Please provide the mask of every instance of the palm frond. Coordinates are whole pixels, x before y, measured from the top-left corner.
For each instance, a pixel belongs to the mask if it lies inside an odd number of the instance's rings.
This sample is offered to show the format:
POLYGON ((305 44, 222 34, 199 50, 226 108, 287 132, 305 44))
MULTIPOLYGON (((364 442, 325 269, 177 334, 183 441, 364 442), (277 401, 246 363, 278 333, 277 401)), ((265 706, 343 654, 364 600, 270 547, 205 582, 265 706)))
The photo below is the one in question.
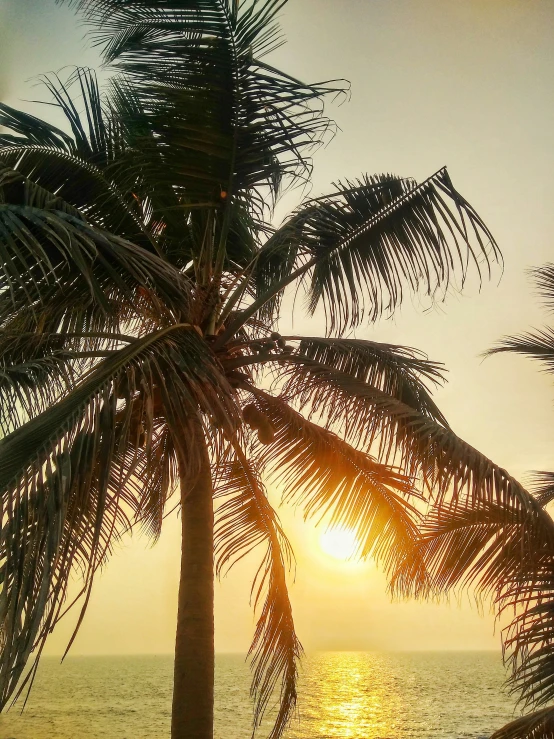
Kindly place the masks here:
POLYGON ((89 223, 105 230, 112 231, 151 251, 159 251, 156 235, 149 229, 147 220, 135 195, 129 189, 130 183, 119 177, 120 183, 114 180, 114 172, 103 171, 94 164, 72 153, 50 147, 22 145, 0 148, 0 159, 4 165, 15 170, 35 185, 35 190, 41 187, 50 194, 48 201, 51 207, 62 202, 78 210, 89 223))
POLYGON ((446 420, 432 399, 429 390, 429 384, 434 385, 442 384, 444 380, 444 370, 442 365, 431 361, 423 354, 415 349, 365 340, 354 339, 310 337, 293 337, 298 339, 298 353, 314 361, 333 368, 378 389, 429 416, 446 426, 446 420))
POLYGON ((0 103, 0 125, 13 133, 0 133, 0 148, 15 146, 22 144, 50 147, 70 152, 73 142, 71 136, 60 129, 36 117, 12 107, 4 103, 0 103))
POLYGON ((423 523, 419 554, 427 567, 429 588, 435 593, 445 593, 455 588, 473 586, 480 597, 492 597, 498 615, 512 613, 512 621, 502 634, 506 658, 512 669, 511 686, 525 704, 541 705, 554 699, 554 662, 550 646, 554 637, 554 523, 535 498, 521 488, 518 494, 503 494, 498 490, 493 498, 465 494, 448 503, 440 502, 432 508, 423 523))
POLYGON ((291 355, 286 359, 289 377, 283 394, 301 410, 306 409, 312 416, 319 415, 326 426, 337 430, 344 438, 368 449, 375 444, 377 458, 384 463, 397 464, 401 471, 409 477, 420 476, 438 503, 449 498, 455 500, 464 493, 476 501, 517 501, 523 510, 544 520, 544 513, 532 496, 505 471, 457 436, 452 430, 397 399, 347 374, 297 355, 291 355))
POLYGON ((485 355, 488 356, 499 353, 511 352, 520 354, 542 362, 547 372, 552 372, 554 369, 554 330, 549 328, 545 328, 540 331, 526 333, 520 336, 506 337, 496 346, 486 352, 485 355))
MULTIPOLYGON (((554 498, 552 473, 538 471, 535 475, 532 495, 519 486, 511 484, 505 491, 497 490, 493 496, 463 494, 449 501, 439 500, 426 519, 421 547, 433 587, 441 593, 458 586, 475 585, 479 594, 493 597, 498 615, 512 612, 512 621, 502 634, 506 658, 512 669, 510 681, 513 690, 526 705, 541 706, 554 699, 554 660, 551 653, 551 645, 554 637, 554 522, 544 508, 554 498)), ((546 372, 554 369, 554 333, 549 328, 544 330, 506 338, 486 353, 515 352, 543 362, 546 372)), ((542 736, 548 723, 541 723, 544 712, 519 719, 498 732, 494 736, 542 736)), ((547 297, 552 271, 547 267, 543 274, 539 269, 537 275, 541 289, 547 297)))
POLYGON ((112 333, 64 333, 44 331, 30 331, 24 322, 16 320, 9 325, 9 329, 0 330, 0 430, 4 436, 31 418, 41 413, 74 388, 81 378, 101 359, 111 355, 122 346, 136 341, 136 337, 112 333))
POLYGON ((274 234, 261 251, 254 276, 260 296, 254 305, 260 311, 267 302, 270 310, 275 310, 275 302, 292 279, 303 277, 308 281, 308 306, 311 313, 323 304, 329 331, 343 332, 346 328, 359 325, 363 320, 374 321, 384 313, 392 314, 402 302, 407 288, 416 292, 421 290, 431 299, 444 296, 455 280, 463 287, 471 264, 481 280, 483 268, 488 272, 492 261, 499 260, 499 252, 491 233, 469 203, 456 191, 445 168, 419 184, 412 180, 390 175, 367 176, 357 182, 337 186, 336 193, 307 202, 274 234))
POLYGON ((296 705, 297 693, 298 661, 302 653, 302 647, 296 635, 286 580, 286 571, 292 561, 292 549, 282 529, 276 513, 271 506, 253 460, 248 461, 238 442, 234 442, 234 456, 220 470, 216 494, 226 499, 216 511, 215 544, 216 567, 219 575, 262 544, 267 548, 252 587, 255 609, 265 595, 249 654, 252 658, 253 678, 251 691, 256 703, 253 725, 259 726, 278 685, 279 687, 279 709, 269 739, 280 739, 289 722, 296 705))
POLYGON ((437 592, 444 593, 458 586, 476 585, 478 592, 498 598, 506 587, 514 595, 513 587, 526 588, 524 573, 529 576, 532 564, 541 553, 531 551, 540 540, 542 544, 539 550, 551 547, 554 540, 554 530, 548 518, 537 504, 531 509, 533 498, 529 495, 529 511, 523 506, 519 498, 478 499, 464 495, 459 497, 452 503, 434 506, 423 522, 420 548, 428 569, 433 589, 437 592), (522 558, 522 549, 526 550, 526 562, 522 558))
POLYGON ((85 361, 101 354, 97 351, 76 351, 64 334, 41 334, 0 331, 0 433, 4 436, 33 416, 45 409, 73 386, 83 370, 82 365, 85 361))
POLYGON ((554 473, 547 471, 537 471, 533 473, 531 489, 539 504, 543 507, 547 505, 554 500, 554 473))
POLYGON ((531 275, 533 276, 540 297, 545 305, 551 310, 554 306, 554 264, 548 263, 531 271, 531 275))
POLYGON ((91 223, 136 241, 143 246, 156 248, 153 233, 146 228, 146 217, 143 199, 138 196, 140 185, 136 170, 129 166, 129 147, 117 112, 108 106, 99 88, 95 73, 89 69, 76 67, 65 83, 55 73, 40 78, 54 102, 48 104, 58 107, 65 118, 72 136, 54 128, 56 135, 44 135, 43 131, 50 131, 50 124, 9 107, 0 105, 0 124, 17 134, 0 137, 0 155, 4 162, 15 168, 25 176, 79 209, 91 223), (73 96, 75 82, 78 93, 73 96))
POLYGON ((50 93, 54 103, 65 117, 71 129, 73 140, 72 153, 104 169, 114 162, 125 147, 120 125, 113 118, 100 90, 95 72, 89 68, 76 67, 65 84, 57 74, 46 75, 40 79, 50 93), (70 92, 74 84, 77 88, 78 96, 70 92), (77 107, 77 98, 81 112, 77 107))
POLYGON ((0 705, 4 706, 15 690, 32 648, 37 648, 39 657, 44 641, 59 616, 67 591, 68 579, 74 567, 80 568, 86 595, 79 625, 87 605, 94 574, 111 550, 114 538, 131 524, 124 508, 135 515, 135 519, 157 536, 164 503, 174 484, 173 448, 177 447, 181 458, 193 473, 198 462, 194 450, 187 447, 187 427, 200 411, 230 435, 239 421, 239 411, 232 400, 231 390, 219 395, 226 382, 205 344, 190 326, 172 326, 130 344, 106 357, 62 399, 0 441, 0 492, 4 516, 0 545, 1 562, 0 631, 3 647, 0 659, 0 705), (139 473, 146 477, 145 491, 138 495, 136 482, 128 483, 139 473), (168 461, 161 459, 169 451, 168 461))
MULTIPOLYGON (((104 408, 117 414, 119 400, 125 400, 126 413, 135 415, 134 432, 145 414, 151 426, 156 405, 163 401, 164 417, 170 422, 181 418, 186 409, 200 409, 221 427, 233 430, 238 420, 238 411, 232 399, 233 395, 211 354, 196 332, 189 325, 174 325, 137 340, 123 348, 113 352, 96 366, 61 400, 0 441, 0 490, 7 490, 14 484, 28 490, 32 482, 24 470, 34 470, 33 475, 38 475, 49 457, 65 444, 65 437, 82 424, 96 425, 104 408), (225 387, 230 391, 227 396, 218 397, 216 388, 225 387), (145 394, 141 394, 141 377, 148 377, 145 394), (178 368, 171 378, 162 374, 171 368, 178 368), (141 400, 137 407, 136 392, 141 400)), ((173 432, 177 435, 178 428, 173 424, 173 432)))
POLYGON ((170 178, 163 178, 158 175, 165 170, 167 153, 164 148, 158 146, 158 136, 152 125, 145 104, 130 81, 121 77, 111 77, 108 96, 111 116, 121 129, 126 149, 107 169, 106 175, 118 183, 119 190, 129 193, 142 212, 142 218, 164 254, 180 266, 186 265, 195 255, 195 245, 202 242, 204 236, 198 236, 197 212, 204 220, 212 211, 211 204, 196 203, 193 208, 183 200, 170 178))
POLYGON ((63 287, 81 292, 81 305, 85 296, 108 315, 117 309, 114 298, 119 297, 118 305, 132 306, 137 297, 136 288, 151 289, 155 278, 156 293, 165 292, 179 315, 186 314, 188 307, 186 300, 188 290, 184 279, 166 263, 128 241, 109 233, 93 228, 81 219, 58 210, 50 210, 0 203, 0 253, 2 260, 2 285, 7 312, 0 316, 0 321, 25 306, 43 303, 44 298, 50 297, 52 288, 58 288, 63 300, 63 287), (178 285, 185 288, 184 294, 179 291, 178 285))
MULTIPOLYGON (((111 94, 108 99, 100 90, 94 72, 77 66, 65 84, 56 74, 45 76, 42 80, 55 104, 61 110, 73 135, 63 133, 63 138, 42 135, 43 129, 49 130, 49 124, 6 106, 0 109, 0 123, 17 134, 0 139, 0 154, 5 162, 18 169, 21 173, 78 208, 90 223, 123 236, 152 251, 160 252, 159 239, 167 239, 166 226, 171 223, 175 232, 182 232, 185 222, 166 213, 165 224, 153 218, 153 208, 156 202, 165 200, 167 207, 175 206, 176 201, 170 187, 158 183, 155 189, 145 183, 144 175, 137 163, 145 133, 143 110, 136 105, 132 88, 114 80, 110 84, 111 94), (76 82, 77 94, 72 98, 76 82)), ((153 134, 146 124, 147 139, 152 139, 153 134)))
POLYGON ((35 478, 26 494, 14 487, 2 491, 3 523, 0 535, 1 580, 0 611, 0 641, 2 648, 0 663, 0 704, 3 708, 15 691, 17 697, 33 680, 46 637, 58 619, 66 597, 71 573, 79 570, 84 581, 85 608, 96 570, 105 560, 118 538, 129 525, 126 509, 132 510, 133 502, 124 490, 114 490, 103 477, 100 465, 106 455, 107 436, 100 440, 89 428, 84 427, 75 431, 71 443, 53 452, 44 468, 35 478), (31 652, 35 651, 34 663, 24 679, 20 682, 31 652))
MULTIPOLYGON (((527 549, 525 561, 514 579, 502 572, 499 601, 500 609, 513 613, 513 620, 505 630, 504 642, 512 672, 511 681, 513 690, 518 693, 522 702, 527 706, 539 707, 554 700, 554 658, 551 647, 554 636, 554 548, 551 542, 545 543, 543 537, 538 536, 536 531, 531 530, 531 535, 523 539, 527 549)), ((554 531, 554 523, 549 517, 550 530, 554 531)), ((532 527, 527 526, 525 533, 532 527)))
POLYGON ((531 714, 518 718, 495 732, 490 739, 550 739, 554 734, 554 708, 548 707, 531 714))
POLYGON ((114 313, 114 296, 119 297, 118 304, 132 309, 133 303, 139 304, 136 289, 143 289, 151 299, 162 298, 166 305, 173 305, 179 318, 187 313, 187 296, 190 292, 186 279, 166 261, 146 250, 120 237, 90 225, 74 207, 5 165, 0 169, 0 187, 4 202, 0 202, 0 254, 2 258, 2 269, 0 277, 0 306, 5 308, 0 313, 0 321, 23 308, 39 305, 54 292, 55 299, 64 301, 71 291, 81 295, 80 305, 87 305, 82 293, 106 314, 114 313))
MULTIPOLYGON (((134 362, 138 363, 152 351, 155 364, 147 365, 151 383, 155 382, 163 399, 165 418, 177 420, 183 414, 183 409, 199 407, 218 424, 232 430, 237 423, 238 413, 233 400, 233 394, 207 347, 191 326, 185 324, 171 326, 148 335, 115 352, 98 364, 65 398, 0 441, 0 489, 8 488, 29 464, 38 470, 48 456, 75 424, 105 400, 115 404, 118 398, 131 398, 140 388, 133 383, 132 390, 125 390, 128 379, 123 380, 123 369, 134 362), (162 374, 163 366, 167 369, 176 367, 179 371, 170 377, 162 374), (224 386, 229 392, 219 397, 216 390, 224 386), (118 385, 119 381, 124 383, 122 389, 118 385)), ((155 402, 152 397, 148 402, 152 406, 155 402)))
POLYGON ((373 556, 393 578, 396 572, 409 565, 413 577, 425 577, 416 553, 418 511, 407 501, 410 495, 417 495, 409 480, 390 467, 380 464, 369 455, 353 448, 331 432, 307 420, 281 399, 252 388, 258 410, 265 415, 274 432, 274 438, 263 445, 258 454, 260 466, 271 473, 271 477, 283 490, 283 500, 299 506, 304 510, 305 518, 317 517, 318 522, 325 520, 329 526, 343 526, 356 532, 357 546, 356 555, 365 558, 373 556))
MULTIPOLYGON (((140 526, 141 530, 154 542, 160 537, 165 516, 167 502, 176 490, 179 479, 178 466, 178 452, 183 452, 181 443, 175 443, 174 435, 163 417, 158 415, 163 409, 161 403, 154 408, 157 412, 153 419, 151 433, 148 434, 144 424, 138 441, 143 445, 133 443, 126 448, 118 460, 116 470, 124 470, 125 487, 130 493, 134 502, 132 526, 140 526)), ((119 433, 124 431, 123 422, 119 420, 116 428, 119 433)), ((114 479, 118 479, 118 475, 114 474, 114 479)), ((191 465, 193 473, 195 465, 191 465)))
POLYGON ((94 40, 102 47, 105 60, 132 84, 147 113, 150 126, 156 137, 155 151, 142 150, 143 167, 155 166, 157 178, 179 186, 186 202, 208 203, 219 209, 233 195, 249 194, 264 211, 262 187, 277 192, 284 176, 303 177, 310 165, 304 153, 320 141, 330 123, 321 113, 321 101, 324 96, 338 91, 334 85, 305 85, 262 62, 259 57, 279 43, 279 31, 274 19, 284 1, 275 0, 237 5, 228 0, 173 0, 169 3, 122 3, 115 0, 74 2, 91 26, 94 40), (158 169, 160 151, 164 152, 162 169, 158 169))
POLYGON ((94 71, 88 68, 76 67, 65 84, 57 73, 42 76, 39 80, 48 91, 52 102, 46 104, 57 107, 65 119, 71 131, 71 135, 39 119, 4 104, 0 104, 0 124, 15 133, 0 137, 0 147, 10 147, 14 145, 39 146, 58 149, 102 167, 106 166, 117 156, 121 144, 120 131, 110 118, 94 71), (71 95, 70 90, 76 82, 77 94, 71 95), (81 111, 77 107, 77 98, 81 111))

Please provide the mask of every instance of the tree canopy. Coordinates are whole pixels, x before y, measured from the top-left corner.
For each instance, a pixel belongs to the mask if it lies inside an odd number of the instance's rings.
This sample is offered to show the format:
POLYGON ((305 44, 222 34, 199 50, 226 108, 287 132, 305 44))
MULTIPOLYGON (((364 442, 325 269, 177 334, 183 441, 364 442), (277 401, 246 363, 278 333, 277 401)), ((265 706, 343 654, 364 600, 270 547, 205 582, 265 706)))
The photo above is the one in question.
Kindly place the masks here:
POLYGON ((421 182, 390 174, 367 175, 337 184, 329 195, 306 199, 277 227, 272 208, 286 187, 310 180, 310 153, 334 129, 322 105, 346 89, 340 80, 306 84, 271 66, 265 58, 282 41, 276 18, 285 1, 272 0, 85 0, 76 3, 112 73, 102 90, 93 71, 77 67, 67 80, 51 74, 42 81, 66 123, 64 128, 0 104, 0 300, 0 493, 3 511, 0 544, 1 706, 32 681, 46 638, 67 609, 69 575, 82 575, 80 627, 97 570, 106 563, 116 541, 135 526, 158 538, 172 493, 180 486, 181 503, 194 487, 208 454, 215 506, 214 543, 216 570, 222 572, 247 555, 260 552, 260 566, 253 590, 258 619, 251 650, 256 726, 276 689, 281 697, 271 738, 280 737, 296 705, 297 664, 302 652, 286 584, 293 551, 265 490, 269 475, 283 485, 285 501, 356 531, 360 556, 373 556, 387 569, 395 592, 425 595, 458 582, 475 544, 491 538, 477 527, 461 542, 450 520, 425 550, 419 538, 421 499, 433 501, 437 517, 427 523, 440 529, 444 514, 501 517, 501 532, 494 530, 485 587, 494 587, 499 572, 519 575, 530 546, 552 546, 552 523, 539 503, 507 473, 455 435, 432 398, 431 388, 442 381, 442 367, 413 349, 343 336, 345 332, 393 314, 414 291, 436 301, 463 286, 469 273, 484 278, 501 255, 487 226, 453 185, 445 167, 421 182), (326 316, 323 337, 283 336, 278 332, 282 297, 290 287, 305 297, 306 311, 326 316), (20 682, 32 652, 35 666, 20 682))

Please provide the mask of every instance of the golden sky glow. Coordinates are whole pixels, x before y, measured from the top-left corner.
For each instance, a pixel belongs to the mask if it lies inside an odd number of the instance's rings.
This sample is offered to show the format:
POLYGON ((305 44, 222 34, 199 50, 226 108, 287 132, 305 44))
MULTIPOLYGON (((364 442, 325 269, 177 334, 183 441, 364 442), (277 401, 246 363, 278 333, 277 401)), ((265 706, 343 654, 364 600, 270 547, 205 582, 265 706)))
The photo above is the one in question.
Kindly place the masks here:
MULTIPOLYGON (((296 76, 312 80, 345 77, 352 82, 352 101, 328 110, 342 129, 335 140, 317 154, 312 195, 327 191, 333 181, 355 177, 364 172, 392 172, 422 179, 447 163, 455 184, 485 219, 504 253, 505 270, 480 290, 474 280, 461 297, 453 293, 444 305, 428 310, 416 297, 392 320, 358 330, 355 336, 418 347, 448 367, 450 382, 435 397, 456 432, 519 478, 532 469, 554 469, 552 386, 532 363, 511 355, 482 360, 481 353, 504 335, 520 332, 549 320, 540 310, 524 270, 554 259, 554 98, 551 91, 554 56, 554 3, 550 0, 291 0, 281 17, 288 42, 270 61, 296 76)), ((297 556, 291 594, 299 635, 306 649, 480 649, 500 646, 490 615, 480 616, 465 597, 450 604, 391 603, 383 576, 372 562, 361 562, 340 555, 349 544, 288 508, 279 513, 297 556)), ((152 549, 140 535, 123 544, 97 582, 88 614, 74 649, 75 653, 172 652, 174 642, 179 551, 179 521, 171 515, 160 542, 152 549)), ((10 104, 37 111, 27 102, 41 94, 26 81, 34 75, 70 64, 97 64, 94 49, 83 50, 83 31, 69 9, 50 0, 4 0, 0 15, 0 93, 10 104), (19 29, 8 38, 7 27, 19 29)), ((257 567, 257 557, 249 557, 216 588, 216 646, 219 651, 246 651, 254 623, 249 603, 251 578, 257 567)), ((286 302, 281 330, 315 335, 323 331, 322 317, 304 318, 301 302, 286 302)), ((51 639, 46 651, 60 654, 71 632, 70 620, 51 639)), ((281 215, 296 204, 303 193, 297 190, 288 195, 277 214, 281 215)), ((337 693, 336 711, 356 711, 355 690, 347 706, 337 693)), ((279 502, 279 491, 269 488, 272 501, 279 502)))
POLYGON ((320 546, 324 553, 336 559, 346 561, 352 560, 355 556, 358 542, 357 541, 356 534, 353 530, 345 528, 329 528, 320 535, 320 546))

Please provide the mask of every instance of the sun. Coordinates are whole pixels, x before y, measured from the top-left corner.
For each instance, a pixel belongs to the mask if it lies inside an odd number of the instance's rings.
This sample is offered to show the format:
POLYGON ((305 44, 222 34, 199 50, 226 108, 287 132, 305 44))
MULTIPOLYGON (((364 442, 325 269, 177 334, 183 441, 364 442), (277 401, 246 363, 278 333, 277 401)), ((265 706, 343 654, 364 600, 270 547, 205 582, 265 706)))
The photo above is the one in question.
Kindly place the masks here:
POLYGON ((332 528, 325 531, 320 538, 320 546, 325 553, 337 559, 347 560, 353 557, 356 552, 358 546, 358 542, 354 531, 346 528, 332 528))

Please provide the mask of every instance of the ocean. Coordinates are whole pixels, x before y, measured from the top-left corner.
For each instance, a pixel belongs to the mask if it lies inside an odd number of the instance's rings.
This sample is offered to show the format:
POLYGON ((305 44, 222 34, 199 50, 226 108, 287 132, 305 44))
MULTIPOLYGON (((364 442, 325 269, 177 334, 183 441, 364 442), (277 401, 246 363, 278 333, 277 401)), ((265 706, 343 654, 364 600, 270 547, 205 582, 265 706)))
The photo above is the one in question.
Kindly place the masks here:
MULTIPOLYGON (((498 653, 489 652, 413 652, 409 653, 328 652, 309 655, 304 660, 301 675, 298 714, 287 733, 287 739, 442 739, 483 738, 515 716, 515 702, 502 687, 505 675, 498 653)), ((171 698, 172 658, 168 656, 75 657, 60 664, 56 658, 47 657, 42 660, 36 682, 24 712, 17 705, 0 718, 0 739, 168 739, 171 698)), ((249 739, 251 732, 251 704, 249 698, 249 671, 241 655, 218 655, 216 663, 216 694, 215 739, 249 739)))

